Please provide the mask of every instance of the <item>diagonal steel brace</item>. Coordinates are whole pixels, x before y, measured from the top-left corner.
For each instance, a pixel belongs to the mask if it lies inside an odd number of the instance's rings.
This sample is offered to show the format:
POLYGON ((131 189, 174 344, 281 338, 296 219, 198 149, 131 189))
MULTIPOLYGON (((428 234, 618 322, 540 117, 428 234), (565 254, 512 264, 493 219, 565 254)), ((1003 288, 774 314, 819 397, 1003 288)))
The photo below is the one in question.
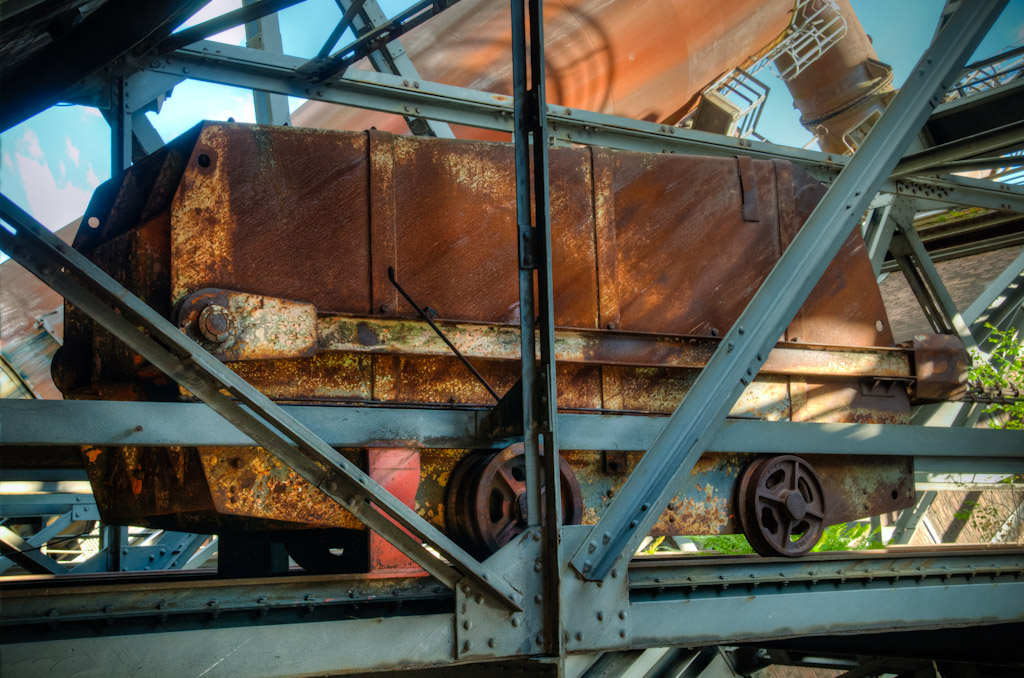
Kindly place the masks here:
POLYGON ((822 199, 727 335, 662 431, 570 561, 574 569, 587 580, 603 580, 620 557, 633 553, 709 444, 721 422, 760 369, 766 357, 822 275, 906 149, 1006 3, 1002 0, 982 0, 962 4, 927 50, 892 103, 822 199))
POLYGON ((519 610, 520 595, 500 576, 488 574, 485 567, 296 420, 88 260, 52 234, 10 200, 0 194, 0 216, 15 229, 14 234, 0 226, 0 247, 10 256, 180 384, 376 532, 405 553, 429 573, 452 589, 464 576, 503 607, 519 610), (449 562, 444 563, 423 546, 424 542, 449 562))

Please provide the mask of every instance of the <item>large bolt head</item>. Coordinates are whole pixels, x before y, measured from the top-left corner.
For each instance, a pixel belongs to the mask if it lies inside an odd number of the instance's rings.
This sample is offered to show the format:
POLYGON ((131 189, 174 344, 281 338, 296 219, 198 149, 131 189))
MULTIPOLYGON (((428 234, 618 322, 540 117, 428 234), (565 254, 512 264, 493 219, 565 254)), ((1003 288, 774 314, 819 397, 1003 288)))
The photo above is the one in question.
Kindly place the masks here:
POLYGON ((199 316, 198 323, 198 327, 202 335, 211 341, 222 343, 230 337, 230 324, 227 309, 218 305, 209 305, 202 310, 199 316))

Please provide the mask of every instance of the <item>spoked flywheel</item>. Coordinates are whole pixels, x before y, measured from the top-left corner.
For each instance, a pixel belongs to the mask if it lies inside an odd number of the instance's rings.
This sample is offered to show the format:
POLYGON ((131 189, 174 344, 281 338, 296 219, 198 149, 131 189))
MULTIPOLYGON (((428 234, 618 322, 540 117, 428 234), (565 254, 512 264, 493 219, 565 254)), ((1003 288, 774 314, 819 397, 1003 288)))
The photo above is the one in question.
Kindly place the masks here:
MULTIPOLYGON (((489 451, 475 452, 462 459, 453 471, 447 484, 445 518, 448 535, 477 558, 483 558, 498 550, 523 531, 528 523, 525 458, 523 454, 523 446, 520 442, 496 453, 489 451)), ((563 524, 577 524, 581 522, 583 505, 580 488, 572 469, 564 459, 560 459, 560 475, 562 515, 563 524)))
POLYGON ((790 455, 761 458, 753 462, 742 475, 738 493, 738 512, 745 536, 755 551, 764 556, 800 556, 809 552, 821 537, 825 527, 826 513, 825 497, 820 480, 811 465, 802 458, 790 455))

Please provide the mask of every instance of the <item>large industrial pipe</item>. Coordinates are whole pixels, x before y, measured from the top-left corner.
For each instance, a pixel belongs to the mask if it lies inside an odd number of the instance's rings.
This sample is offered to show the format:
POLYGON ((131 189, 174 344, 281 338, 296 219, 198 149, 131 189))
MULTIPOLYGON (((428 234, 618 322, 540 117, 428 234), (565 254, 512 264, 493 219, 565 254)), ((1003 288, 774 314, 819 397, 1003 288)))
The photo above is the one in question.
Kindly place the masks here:
MULTIPOLYGON (((782 35, 792 20, 794 0, 735 0, 714 3, 683 0, 605 0, 601 2, 545 2, 545 19, 548 101, 561 105, 651 121, 678 119, 680 111, 691 107, 694 97, 711 82, 738 65, 751 62, 782 35)), ((508 3, 503 0, 463 0, 402 38, 403 45, 424 79, 501 94, 511 95, 510 23, 508 3)), ((407 134, 406 122, 397 116, 311 101, 294 113, 294 125, 335 129, 362 130, 370 127, 407 134)), ((454 130, 459 137, 507 140, 508 134, 468 128, 454 130)))
MULTIPOLYGON (((801 124, 815 135, 822 150, 829 153, 848 154, 853 152, 881 114, 893 94, 891 67, 878 61, 869 36, 865 32, 848 0, 834 0, 834 4, 812 0, 800 12, 819 11, 817 22, 826 26, 838 18, 846 21, 846 35, 787 82, 795 106, 801 113, 801 124)), ((797 23, 802 21, 798 14, 797 23)))
MULTIPOLYGON (((827 152, 850 153, 880 114, 892 92, 890 68, 880 62, 848 0, 734 0, 725 4, 680 0, 610 0, 586 3, 578 2, 547 2, 545 7, 548 68, 548 98, 551 103, 649 121, 674 123, 693 108, 702 90, 736 67, 748 67, 788 38, 797 44, 802 37, 804 63, 787 83, 804 126, 818 137, 820 146, 827 152), (845 35, 836 42, 807 36, 817 28, 838 23, 847 25, 845 35), (824 53, 812 46, 825 44, 824 53)), ((508 6, 501 0, 464 0, 402 38, 405 48, 424 79, 501 94, 511 94, 510 44, 508 6)), ((362 130, 370 127, 400 133, 409 132, 404 120, 394 115, 311 101, 293 115, 295 125, 333 129, 362 130)), ((503 133, 455 126, 457 137, 508 140, 503 133)), ((791 64, 784 50, 776 62, 783 68, 791 64)))

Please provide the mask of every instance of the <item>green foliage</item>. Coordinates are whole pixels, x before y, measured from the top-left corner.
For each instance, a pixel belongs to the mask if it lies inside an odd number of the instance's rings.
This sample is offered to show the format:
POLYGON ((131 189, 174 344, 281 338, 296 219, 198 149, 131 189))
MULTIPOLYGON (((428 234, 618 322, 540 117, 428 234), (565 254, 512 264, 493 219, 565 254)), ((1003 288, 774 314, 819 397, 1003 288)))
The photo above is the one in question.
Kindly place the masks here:
MULTIPOLYGON (((979 352, 974 351, 974 365, 969 372, 969 380, 979 382, 987 389, 1009 389, 1024 384, 1024 345, 1018 337, 1016 331, 1001 331, 986 322, 986 327, 993 331, 989 340, 995 345, 987 358, 979 352)), ((985 413, 1005 415, 991 418, 990 424, 991 428, 1013 429, 1024 429, 1024 400, 1011 403, 993 403, 984 409, 985 413)))
POLYGON ((965 499, 960 510, 954 514, 954 519, 965 522, 969 522, 984 535, 991 536, 1000 528, 1005 519, 999 506, 990 505, 984 506, 978 506, 978 502, 969 499, 965 499))
POLYGON ((749 544, 744 535, 738 534, 736 535, 719 535, 697 536, 690 537, 698 546, 703 551, 710 551, 709 555, 713 555, 714 553, 731 555, 736 554, 749 554, 754 553, 754 549, 749 544))
MULTIPOLYGON (((872 533, 868 525, 855 523, 834 525, 826 528, 818 544, 811 550, 815 552, 863 550, 872 548, 872 539, 878 532, 872 533)), ((730 555, 755 553, 744 535, 730 535, 696 536, 690 537, 706 555, 715 555, 719 554, 730 555)))
POLYGON ((872 548, 874 540, 878 535, 878 531, 872 532, 869 525, 862 523, 841 523, 827 528, 818 544, 811 550, 815 552, 863 550, 872 548))

